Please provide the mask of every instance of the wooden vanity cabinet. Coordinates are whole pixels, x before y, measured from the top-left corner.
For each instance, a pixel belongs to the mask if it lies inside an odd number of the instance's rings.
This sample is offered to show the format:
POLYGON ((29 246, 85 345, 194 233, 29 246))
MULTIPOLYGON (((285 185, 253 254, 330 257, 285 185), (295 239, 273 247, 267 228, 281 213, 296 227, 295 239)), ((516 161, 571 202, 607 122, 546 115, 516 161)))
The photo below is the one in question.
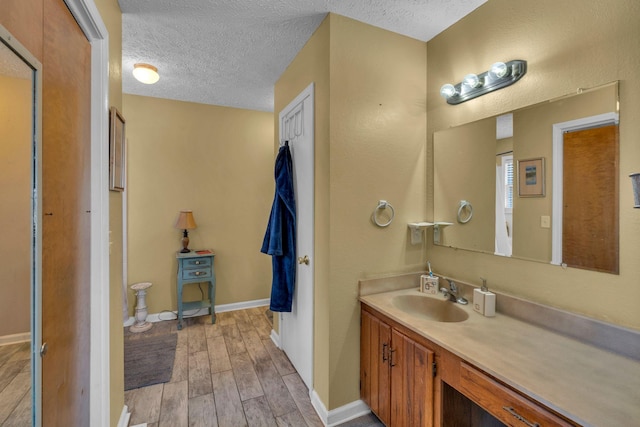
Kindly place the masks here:
POLYGON ((361 398, 387 427, 407 426, 414 427, 495 427, 510 426, 517 427, 578 426, 573 423, 473 366, 463 359, 388 318, 365 304, 361 306, 361 357, 360 382, 361 398))
POLYGON ((361 362, 360 379, 361 397, 385 425, 396 427, 433 427, 434 367, 434 352, 411 338, 368 311, 362 310, 361 315, 361 362))

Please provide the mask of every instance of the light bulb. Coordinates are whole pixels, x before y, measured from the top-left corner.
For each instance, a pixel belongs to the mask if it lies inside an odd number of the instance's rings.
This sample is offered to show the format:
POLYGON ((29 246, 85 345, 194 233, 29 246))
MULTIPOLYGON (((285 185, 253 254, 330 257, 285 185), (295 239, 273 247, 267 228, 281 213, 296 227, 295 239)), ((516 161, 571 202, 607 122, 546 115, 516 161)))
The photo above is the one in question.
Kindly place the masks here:
POLYGON ((145 84, 151 84, 156 83, 159 79, 159 75, 157 71, 157 68, 149 64, 139 63, 134 65, 133 74, 136 79, 141 82, 145 84))
POLYGON ((446 84, 442 86, 440 90, 440 94, 443 98, 448 99, 455 95, 456 91, 455 87, 451 84, 446 84))
POLYGON ((464 77, 463 84, 466 86, 470 88, 475 88, 479 86, 480 86, 480 81, 477 75, 473 74, 469 74, 464 77))
POLYGON ((495 79, 504 77, 508 75, 509 70, 506 64, 502 62, 497 62, 492 65, 490 70, 489 73, 492 79, 495 79))

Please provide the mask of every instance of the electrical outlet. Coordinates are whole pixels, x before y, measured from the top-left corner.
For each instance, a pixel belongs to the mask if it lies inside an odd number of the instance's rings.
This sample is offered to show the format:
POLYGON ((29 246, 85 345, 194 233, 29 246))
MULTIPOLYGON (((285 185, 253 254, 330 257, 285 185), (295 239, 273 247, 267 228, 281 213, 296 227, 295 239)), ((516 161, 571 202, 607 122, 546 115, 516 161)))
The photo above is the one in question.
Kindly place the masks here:
POLYGON ((540 224, 541 228, 550 228, 550 216, 541 216, 540 220, 540 224))

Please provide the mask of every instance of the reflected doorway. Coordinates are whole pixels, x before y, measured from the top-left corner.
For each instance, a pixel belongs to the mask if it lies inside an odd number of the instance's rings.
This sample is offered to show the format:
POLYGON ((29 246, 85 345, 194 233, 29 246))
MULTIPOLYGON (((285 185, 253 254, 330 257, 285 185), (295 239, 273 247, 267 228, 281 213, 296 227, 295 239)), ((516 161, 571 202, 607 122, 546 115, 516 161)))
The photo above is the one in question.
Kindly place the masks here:
POLYGON ((40 290, 41 252, 39 199, 40 187, 40 110, 41 88, 39 71, 41 67, 38 61, 6 31, 5 27, 0 26, 0 233, 3 237, 0 242, 0 425, 38 425, 36 413, 40 394, 40 357, 32 358, 40 350, 40 290))

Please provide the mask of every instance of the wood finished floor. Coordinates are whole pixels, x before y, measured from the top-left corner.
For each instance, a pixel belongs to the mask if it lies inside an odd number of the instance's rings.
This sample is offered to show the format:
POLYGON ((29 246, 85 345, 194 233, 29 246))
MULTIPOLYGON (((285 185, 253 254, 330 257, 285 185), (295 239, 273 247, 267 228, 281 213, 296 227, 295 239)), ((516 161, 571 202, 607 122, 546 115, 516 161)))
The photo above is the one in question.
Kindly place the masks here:
MULTIPOLYGON (((206 316, 186 320, 182 331, 177 331, 177 321, 166 321, 155 323, 152 329, 146 333, 177 333, 178 339, 172 377, 169 382, 131 390, 125 392, 125 402, 131 413, 130 425, 148 423, 149 427, 190 427, 293 426, 298 427, 323 425, 310 403, 308 390, 284 353, 275 346, 270 338, 271 326, 265 315, 266 306, 237 311, 218 313, 216 324, 210 324, 210 317, 206 316)), ((126 339, 136 339, 136 335, 125 330, 126 339)))
POLYGON ((31 425, 31 379, 30 346, 29 342, 14 344, 0 346, 0 426, 7 427, 22 427, 31 425))

